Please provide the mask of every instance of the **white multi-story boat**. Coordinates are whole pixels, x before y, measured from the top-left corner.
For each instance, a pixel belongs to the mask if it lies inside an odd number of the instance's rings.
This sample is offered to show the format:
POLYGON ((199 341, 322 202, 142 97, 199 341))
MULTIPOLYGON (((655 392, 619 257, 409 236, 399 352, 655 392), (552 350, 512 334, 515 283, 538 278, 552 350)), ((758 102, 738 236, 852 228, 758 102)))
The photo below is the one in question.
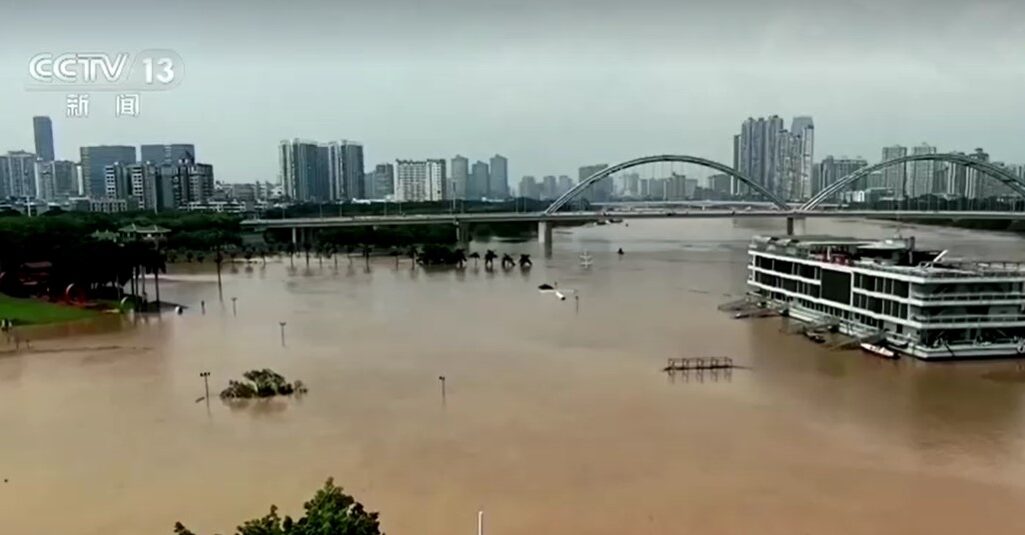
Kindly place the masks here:
POLYGON ((755 237, 749 248, 748 283, 750 293, 769 306, 779 307, 798 320, 821 324, 835 323, 841 332, 857 338, 875 338, 896 351, 924 359, 963 358, 991 358, 1025 356, 1025 265, 1017 262, 969 261, 946 260, 947 251, 916 251, 914 237, 878 240, 820 236, 755 237))

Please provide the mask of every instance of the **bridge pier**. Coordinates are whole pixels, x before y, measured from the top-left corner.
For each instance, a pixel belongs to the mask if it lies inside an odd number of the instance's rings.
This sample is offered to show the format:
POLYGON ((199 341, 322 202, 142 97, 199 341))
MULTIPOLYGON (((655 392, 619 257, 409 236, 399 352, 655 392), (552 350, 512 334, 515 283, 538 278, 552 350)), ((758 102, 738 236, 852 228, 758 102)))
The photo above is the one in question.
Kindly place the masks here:
POLYGON ((461 248, 469 243, 472 237, 471 229, 469 223, 461 222, 455 222, 456 238, 456 242, 461 248))
POLYGON ((805 233, 805 229, 804 225, 806 221, 806 218, 802 216, 788 216, 786 219, 786 236, 793 236, 796 232, 805 233), (801 227, 795 229, 796 223, 800 223, 801 227))
POLYGON ((549 244, 551 243, 553 238, 552 227, 551 223, 542 219, 541 221, 538 221, 538 240, 540 243, 549 244))
POLYGON ((542 245, 545 258, 550 258, 552 255, 552 248, 553 238, 552 225, 549 221, 543 220, 538 221, 538 242, 542 245))

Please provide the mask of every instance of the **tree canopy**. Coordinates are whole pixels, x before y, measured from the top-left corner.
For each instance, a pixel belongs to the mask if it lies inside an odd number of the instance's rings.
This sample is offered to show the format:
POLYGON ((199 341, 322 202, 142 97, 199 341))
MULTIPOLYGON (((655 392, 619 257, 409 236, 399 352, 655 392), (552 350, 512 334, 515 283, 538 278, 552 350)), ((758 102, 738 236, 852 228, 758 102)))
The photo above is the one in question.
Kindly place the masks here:
MULTIPOLYGON (((383 535, 379 527, 378 513, 365 511, 363 505, 348 495, 329 478, 313 498, 304 504, 305 515, 296 520, 288 516, 280 517, 276 506, 272 505, 268 514, 262 517, 246 521, 236 528, 235 535, 383 535)), ((179 522, 174 527, 174 535, 197 535, 179 522)))

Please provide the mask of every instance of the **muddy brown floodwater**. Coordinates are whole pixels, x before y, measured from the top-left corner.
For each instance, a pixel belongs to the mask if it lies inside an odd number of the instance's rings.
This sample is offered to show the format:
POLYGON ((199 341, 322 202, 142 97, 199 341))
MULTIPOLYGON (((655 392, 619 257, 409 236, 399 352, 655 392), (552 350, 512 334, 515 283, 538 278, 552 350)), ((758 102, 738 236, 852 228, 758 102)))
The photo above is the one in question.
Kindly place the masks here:
MULTIPOLYGON (((33 332, 32 352, 0 355, 0 478, 0 533, 13 534, 169 535, 176 519, 201 533, 230 532, 242 520, 263 514, 272 502, 293 514, 329 475, 381 517, 388 534, 446 535, 476 532, 476 511, 484 509, 488 535, 584 534, 1021 533, 1025 528, 1025 382, 1014 380, 1014 362, 939 364, 882 361, 856 351, 832 351, 781 331, 781 319, 733 320, 715 307, 744 291, 746 248, 750 235, 783 231, 780 221, 650 221, 557 231, 554 255, 546 260, 536 243, 473 245, 533 254, 534 269, 427 272, 385 256, 366 267, 361 259, 289 264, 288 260, 225 271, 222 304, 210 269, 178 265, 161 285, 164 298, 191 307, 185 313, 118 325, 120 320, 33 332), (310 386, 306 398, 259 402, 242 409, 194 402, 204 392, 200 371, 210 371, 214 392, 248 368, 269 367, 310 386), (669 356, 727 355, 752 369, 669 377, 659 371, 669 356), (536 285, 554 281, 579 293, 579 305, 537 293, 536 285), (577 255, 585 249, 595 257, 591 269, 581 268, 577 255), (448 378, 443 400, 438 375, 448 378), (283 348, 278 323, 287 322, 283 348)), ((927 246, 949 247, 954 255, 1025 259, 1025 241, 1009 234, 904 226, 927 246)), ((814 220, 803 231, 885 237, 897 228, 880 223, 814 220)))

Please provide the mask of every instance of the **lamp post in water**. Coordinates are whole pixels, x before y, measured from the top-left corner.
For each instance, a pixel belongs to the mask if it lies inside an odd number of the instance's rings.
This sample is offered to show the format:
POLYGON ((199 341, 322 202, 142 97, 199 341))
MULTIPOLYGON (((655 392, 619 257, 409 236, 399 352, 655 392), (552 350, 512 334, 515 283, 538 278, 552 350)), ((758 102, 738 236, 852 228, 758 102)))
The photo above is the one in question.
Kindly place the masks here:
POLYGON ((237 297, 233 297, 231 298, 233 310, 233 316, 237 317, 237 297))
POLYGON ((283 321, 281 321, 280 323, 279 321, 280 330, 281 344, 283 348, 285 345, 285 327, 287 323, 283 321))
POLYGON ((210 399, 209 396, 209 388, 208 379, 210 375, 210 371, 205 371, 198 374, 203 378, 204 382, 205 390, 205 399, 208 404, 210 399))

